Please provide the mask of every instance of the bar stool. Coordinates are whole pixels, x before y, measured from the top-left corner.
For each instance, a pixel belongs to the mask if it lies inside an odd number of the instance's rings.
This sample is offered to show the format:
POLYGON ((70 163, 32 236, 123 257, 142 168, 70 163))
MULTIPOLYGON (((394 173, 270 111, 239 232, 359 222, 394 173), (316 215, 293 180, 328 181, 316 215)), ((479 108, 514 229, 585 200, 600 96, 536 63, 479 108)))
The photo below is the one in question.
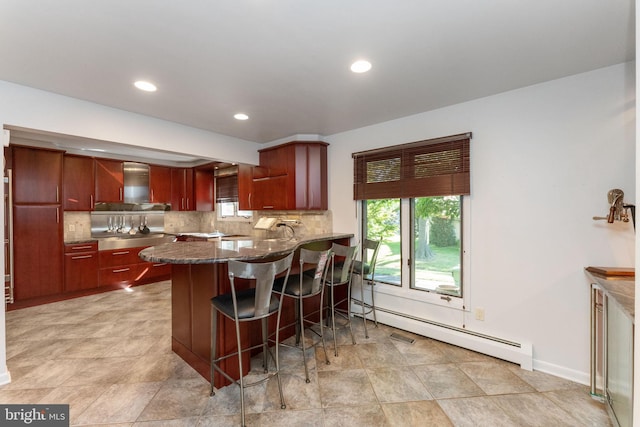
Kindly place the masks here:
POLYGON ((214 388, 214 372, 217 371, 230 381, 240 387, 241 405, 241 415, 242 427, 245 423, 244 388, 263 383, 273 376, 277 377, 282 410, 286 408, 279 371, 279 327, 283 296, 281 292, 279 299, 273 291, 273 285, 275 276, 286 271, 283 288, 287 289, 286 284, 289 274, 293 257, 293 252, 284 258, 277 261, 261 263, 250 263, 238 261, 228 261, 228 273, 231 286, 231 293, 222 294, 211 299, 211 329, 212 333, 211 350, 211 396, 215 395, 214 388), (244 352, 253 350, 259 347, 263 348, 264 365, 265 373, 268 373, 268 354, 274 360, 276 368, 274 372, 262 379, 248 384, 244 383, 242 356, 244 352), (234 321, 236 337, 236 352, 216 358, 217 336, 217 321, 218 313, 234 321), (261 320, 262 332, 262 343, 244 349, 241 343, 240 322, 248 322, 261 320), (218 365, 219 362, 237 354, 238 358, 240 377, 238 381, 234 379, 218 365), (277 319, 275 333, 275 356, 269 349, 268 318, 275 314, 277 319), (251 280, 255 282, 255 287, 241 290, 236 290, 235 278, 251 280))
POLYGON ((378 325, 375 308, 374 290, 375 280, 374 282, 375 270, 379 249, 381 245, 381 239, 377 240, 365 239, 362 246, 362 259, 354 261, 353 274, 360 275, 360 288, 361 300, 354 298, 353 300, 359 303, 362 308, 362 315, 364 326, 365 337, 369 338, 367 327, 367 320, 366 315, 372 313, 375 326, 376 328, 378 325), (364 284, 365 280, 371 287, 371 303, 366 303, 364 299, 364 284))
POLYGON ((351 290, 351 284, 354 262, 358 252, 359 245, 353 246, 346 246, 334 243, 333 242, 331 250, 332 251, 330 269, 324 284, 329 287, 330 293, 329 310, 331 322, 331 329, 333 334, 334 344, 334 353, 337 358, 338 354, 335 317, 338 315, 345 319, 345 323, 340 327, 348 327, 351 335, 352 342, 355 346, 356 343, 351 326, 350 314, 351 290), (347 296, 339 301, 335 302, 335 287, 347 285, 347 296), (348 304, 345 310, 337 307, 345 302, 348 304), (336 261, 336 256, 340 257, 340 261, 336 261))
MULTIPOLYGON (((295 324, 296 332, 296 346, 288 346, 302 350, 306 379, 306 383, 310 383, 306 354, 306 348, 304 334, 305 324, 309 325, 309 330, 320 336, 320 340, 324 351, 326 364, 330 364, 327 354, 323 330, 322 302, 324 297, 324 282, 328 269, 331 250, 317 251, 301 248, 299 257, 300 269, 298 274, 290 275, 288 283, 282 278, 276 278, 274 285, 274 291, 281 292, 286 296, 297 300, 295 304, 295 322, 288 325, 282 326, 282 330, 295 324), (320 295, 320 301, 318 309, 304 316, 304 300, 320 295), (319 322, 315 322, 309 318, 319 313, 319 322), (310 327, 314 325, 319 325, 319 332, 310 327), (301 348, 297 346, 301 343, 301 348)), ((311 346, 315 346, 320 342, 316 341, 311 346)))

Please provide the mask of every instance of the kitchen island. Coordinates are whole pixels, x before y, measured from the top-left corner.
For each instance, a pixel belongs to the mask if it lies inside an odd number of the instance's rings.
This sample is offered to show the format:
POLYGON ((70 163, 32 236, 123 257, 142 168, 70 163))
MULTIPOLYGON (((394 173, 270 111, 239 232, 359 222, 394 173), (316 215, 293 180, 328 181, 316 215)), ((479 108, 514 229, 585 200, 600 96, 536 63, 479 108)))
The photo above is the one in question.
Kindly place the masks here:
MULTIPOLYGON (((319 250, 330 248, 333 242, 349 246, 353 234, 341 233, 330 233, 289 239, 234 238, 229 240, 217 239, 210 241, 191 241, 166 243, 144 249, 138 254, 143 260, 153 262, 165 262, 171 264, 172 290, 172 350, 183 359, 206 379, 210 379, 210 350, 211 346, 210 305, 211 298, 231 291, 226 261, 233 260, 262 262, 281 258, 293 251, 299 252, 299 248, 304 247, 308 249, 319 250)), ((221 315, 218 320, 217 345, 220 354, 229 354, 235 347, 235 331, 233 322, 221 315)), ((241 330, 243 342, 252 345, 260 341, 259 328, 242 327, 241 330)), ((293 300, 285 298, 282 316, 282 325, 291 323, 295 320, 293 300)), ((230 358, 224 361, 222 368, 236 378, 240 378, 236 358, 230 358)), ((229 382, 217 373, 214 379, 216 388, 225 385, 229 382)), ((281 339, 294 334, 294 327, 282 332, 281 339)), ((298 258, 296 253, 292 266, 292 273, 298 269, 298 258)), ((243 370, 248 371, 250 358, 244 358, 243 370)), ((311 299, 304 304, 319 305, 319 299, 311 299)), ((274 331, 276 322, 270 322, 270 331, 274 331)))

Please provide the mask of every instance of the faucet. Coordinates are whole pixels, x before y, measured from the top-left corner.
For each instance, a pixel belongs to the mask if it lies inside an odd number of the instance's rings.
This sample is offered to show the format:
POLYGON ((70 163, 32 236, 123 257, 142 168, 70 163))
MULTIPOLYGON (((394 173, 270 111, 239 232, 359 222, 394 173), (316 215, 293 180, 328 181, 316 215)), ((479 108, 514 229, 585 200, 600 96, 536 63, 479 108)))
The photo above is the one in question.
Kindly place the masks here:
POLYGON ((290 231, 291 235, 288 240, 293 239, 295 236, 295 231, 293 227, 286 223, 282 222, 276 224, 276 227, 284 227, 285 229, 285 231, 283 231, 283 237, 286 237, 286 230, 288 229, 290 231))

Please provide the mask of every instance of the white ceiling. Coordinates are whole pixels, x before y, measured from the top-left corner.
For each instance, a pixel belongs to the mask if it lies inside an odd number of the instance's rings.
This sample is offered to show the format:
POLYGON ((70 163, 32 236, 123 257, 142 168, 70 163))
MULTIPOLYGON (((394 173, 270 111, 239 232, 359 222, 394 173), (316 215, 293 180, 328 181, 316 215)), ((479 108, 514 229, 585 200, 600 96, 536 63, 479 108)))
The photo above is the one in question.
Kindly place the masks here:
POLYGON ((179 0, 1 0, 0 5, 0 79, 257 142, 265 143, 297 134, 328 135, 635 59, 634 0, 179 0), (350 62, 364 57, 373 63, 372 71, 359 76, 349 71, 350 62), (134 90, 132 83, 139 78, 156 82, 159 91, 151 94, 134 90), (231 117, 241 110, 251 117, 243 123, 231 117))

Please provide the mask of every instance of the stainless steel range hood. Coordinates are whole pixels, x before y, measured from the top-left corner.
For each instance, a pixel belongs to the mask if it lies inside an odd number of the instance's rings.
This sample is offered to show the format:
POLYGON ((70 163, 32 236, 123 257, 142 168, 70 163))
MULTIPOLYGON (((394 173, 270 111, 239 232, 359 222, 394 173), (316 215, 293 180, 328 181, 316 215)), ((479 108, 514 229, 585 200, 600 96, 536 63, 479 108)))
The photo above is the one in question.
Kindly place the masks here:
POLYGON ((132 162, 123 162, 124 180, 124 203, 149 203, 149 167, 147 164, 132 162))

